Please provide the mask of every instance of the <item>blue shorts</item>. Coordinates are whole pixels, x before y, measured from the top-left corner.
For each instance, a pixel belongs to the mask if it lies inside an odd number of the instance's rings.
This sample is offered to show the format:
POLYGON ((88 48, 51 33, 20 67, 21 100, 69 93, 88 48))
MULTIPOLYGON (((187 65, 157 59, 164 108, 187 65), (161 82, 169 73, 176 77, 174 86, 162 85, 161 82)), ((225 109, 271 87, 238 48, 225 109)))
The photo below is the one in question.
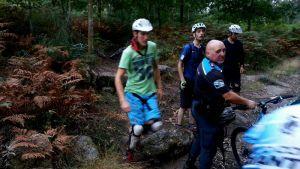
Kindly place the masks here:
POLYGON ((135 96, 131 93, 130 92, 126 92, 125 95, 127 101, 129 102, 131 110, 128 114, 128 117, 131 125, 144 125, 146 121, 147 122, 153 119, 161 119, 161 115, 159 109, 157 95, 147 94, 149 95, 139 95, 139 96, 147 101, 148 107, 147 105, 142 103, 142 102, 139 98, 135 96))

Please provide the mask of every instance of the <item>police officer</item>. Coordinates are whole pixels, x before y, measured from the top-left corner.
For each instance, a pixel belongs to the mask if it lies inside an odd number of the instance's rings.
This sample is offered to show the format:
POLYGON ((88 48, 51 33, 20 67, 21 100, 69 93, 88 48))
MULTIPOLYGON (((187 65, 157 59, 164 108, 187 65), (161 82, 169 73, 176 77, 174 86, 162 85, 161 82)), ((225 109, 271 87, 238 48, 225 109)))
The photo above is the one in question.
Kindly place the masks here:
POLYGON ((192 113, 197 125, 197 133, 193 142, 188 159, 185 165, 185 168, 195 168, 194 163, 198 155, 200 155, 199 159, 200 169, 210 169, 212 162, 217 150, 217 145, 222 137, 219 137, 223 130, 222 126, 218 124, 218 122, 220 115, 224 109, 225 100, 236 104, 246 105, 250 108, 255 108, 256 104, 255 102, 242 97, 232 91, 225 85, 222 70, 222 63, 224 62, 225 54, 225 47, 222 41, 216 40, 210 40, 206 47, 206 56, 200 64, 197 70, 195 81, 193 105, 192 106, 192 113))

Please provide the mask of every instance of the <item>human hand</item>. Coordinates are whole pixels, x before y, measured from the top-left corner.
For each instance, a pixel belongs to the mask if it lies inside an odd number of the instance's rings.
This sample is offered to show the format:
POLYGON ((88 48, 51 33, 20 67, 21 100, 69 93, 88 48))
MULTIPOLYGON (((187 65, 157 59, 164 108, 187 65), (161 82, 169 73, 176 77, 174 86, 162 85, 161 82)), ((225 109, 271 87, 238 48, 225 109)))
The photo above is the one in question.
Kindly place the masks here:
POLYGON ((182 81, 181 81, 180 85, 180 89, 183 90, 185 89, 186 85, 186 81, 184 80, 182 81))
POLYGON ((240 68, 240 72, 242 75, 245 71, 244 67, 242 65, 240 68))
POLYGON ((255 109, 257 105, 257 103, 251 100, 248 100, 247 105, 250 109, 255 109))
POLYGON ((125 112, 127 113, 131 111, 131 109, 129 103, 128 104, 127 100, 125 100, 121 102, 121 109, 125 112))

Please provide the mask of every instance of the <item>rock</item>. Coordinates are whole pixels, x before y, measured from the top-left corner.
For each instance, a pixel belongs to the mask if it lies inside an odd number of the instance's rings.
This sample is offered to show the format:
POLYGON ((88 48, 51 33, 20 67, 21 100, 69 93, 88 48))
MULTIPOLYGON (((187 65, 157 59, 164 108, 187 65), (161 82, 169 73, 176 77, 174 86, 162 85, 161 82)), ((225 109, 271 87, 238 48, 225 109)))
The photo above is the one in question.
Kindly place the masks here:
POLYGON ((192 142, 193 136, 192 132, 189 131, 184 129, 176 129, 172 126, 173 127, 165 128, 157 132, 147 136, 141 140, 141 144, 142 150, 138 152, 139 154, 137 155, 139 159, 137 160, 145 160, 150 158, 159 160, 170 159, 175 158, 187 153, 192 142))
POLYGON ((176 71, 176 69, 174 68, 172 68, 166 65, 158 65, 158 67, 160 71, 161 74, 166 74, 171 73, 176 71))
POLYGON ((72 165, 76 166, 79 165, 93 161, 99 158, 99 153, 96 146, 93 142, 91 138, 87 136, 77 136, 71 143, 71 149, 69 154, 68 157, 73 163, 72 165))
MULTIPOLYGON (((89 70, 91 77, 89 81, 89 83, 97 89, 101 90, 111 88, 113 88, 113 92, 115 87, 114 82, 116 72, 114 71, 117 69, 113 69, 101 67, 97 67, 93 69, 91 69, 89 70)), ((123 86, 125 86, 125 85, 127 78, 128 77, 124 77, 122 80, 123 86)))

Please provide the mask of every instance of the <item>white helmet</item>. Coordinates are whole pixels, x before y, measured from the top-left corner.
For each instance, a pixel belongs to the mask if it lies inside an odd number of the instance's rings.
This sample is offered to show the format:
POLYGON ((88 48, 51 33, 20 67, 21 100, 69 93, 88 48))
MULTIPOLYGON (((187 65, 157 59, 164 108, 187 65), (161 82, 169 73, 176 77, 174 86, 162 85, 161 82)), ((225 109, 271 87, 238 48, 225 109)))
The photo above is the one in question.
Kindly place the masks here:
POLYGON ((153 28, 149 20, 142 18, 141 19, 137 19, 137 20, 133 22, 132 29, 134 31, 141 31, 148 32, 152 30, 153 28))
POLYGON ((229 27, 229 32, 234 33, 238 33, 238 34, 242 33, 242 28, 238 25, 234 24, 229 27))
POLYGON ((192 28, 192 32, 195 32, 197 29, 202 28, 206 29, 206 28, 205 24, 200 22, 201 23, 198 23, 194 24, 192 28))

